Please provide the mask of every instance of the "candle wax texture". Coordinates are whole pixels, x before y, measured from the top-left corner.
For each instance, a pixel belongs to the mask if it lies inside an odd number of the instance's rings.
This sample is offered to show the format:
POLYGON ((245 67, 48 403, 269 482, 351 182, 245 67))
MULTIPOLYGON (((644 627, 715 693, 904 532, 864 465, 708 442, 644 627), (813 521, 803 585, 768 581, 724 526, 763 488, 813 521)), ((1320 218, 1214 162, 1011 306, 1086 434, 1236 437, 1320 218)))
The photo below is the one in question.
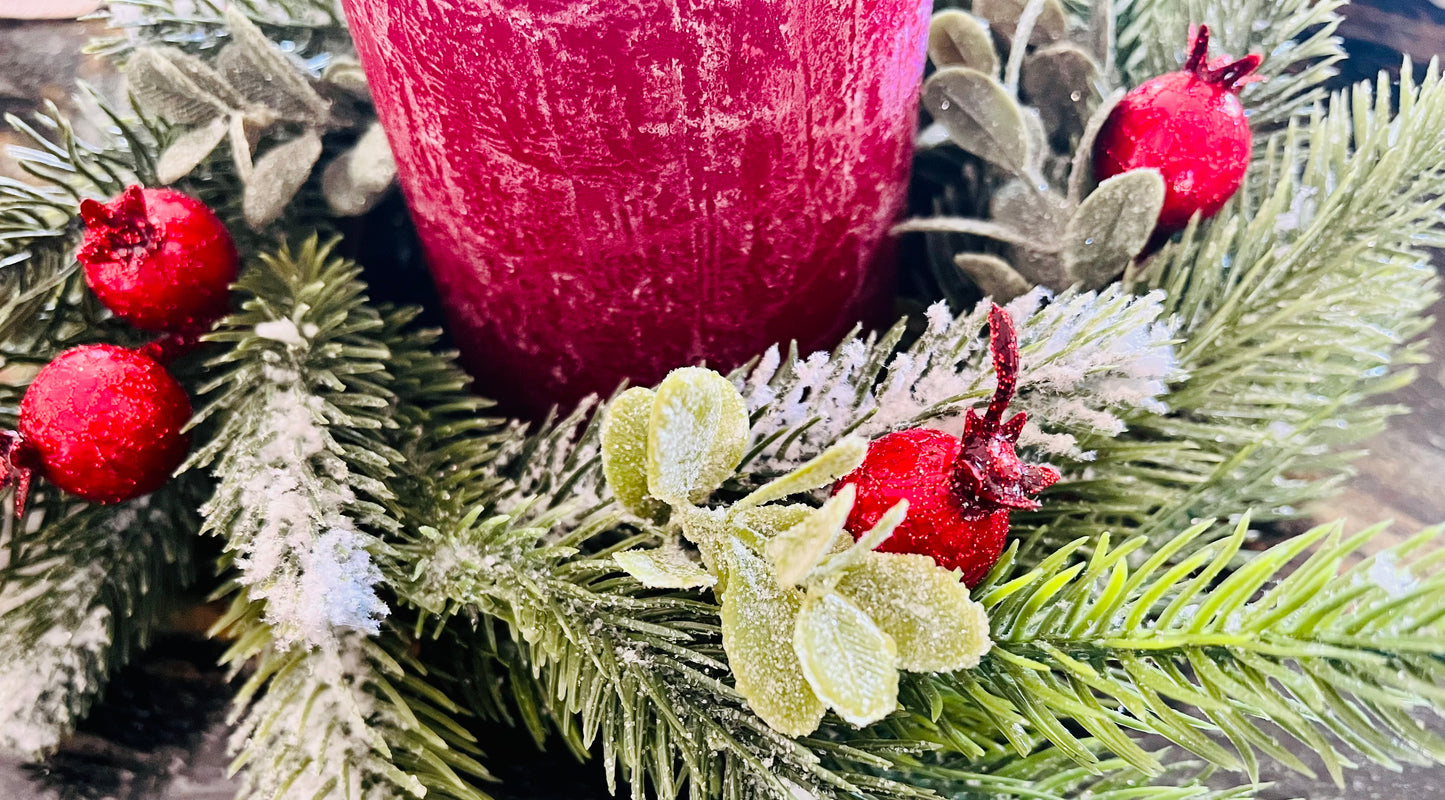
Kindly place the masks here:
POLYGON ((652 384, 673 367, 704 362, 717 369, 735 368, 773 344, 797 340, 804 351, 834 344, 855 324, 885 315, 892 292, 893 243, 888 231, 904 204, 931 0, 549 0, 345 0, 345 8, 457 346, 483 394, 498 398, 508 411, 534 416, 593 392, 607 396, 623 381, 652 384))

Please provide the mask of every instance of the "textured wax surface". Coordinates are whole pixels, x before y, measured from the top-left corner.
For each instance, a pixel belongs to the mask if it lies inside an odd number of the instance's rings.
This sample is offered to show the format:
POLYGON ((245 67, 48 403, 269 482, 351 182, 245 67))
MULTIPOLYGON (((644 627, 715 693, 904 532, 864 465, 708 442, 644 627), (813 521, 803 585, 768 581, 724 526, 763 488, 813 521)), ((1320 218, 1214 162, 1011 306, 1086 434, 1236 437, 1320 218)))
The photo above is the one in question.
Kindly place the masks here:
POLYGON ((1167 233, 1184 229, 1197 210, 1206 218, 1218 212, 1240 186, 1251 159, 1251 133, 1244 109, 1234 89, 1208 81, 1189 71, 1180 71, 1157 77, 1131 90, 1112 111, 1101 131, 1094 148, 1094 169, 1100 180, 1134 169, 1156 168, 1165 180, 1166 194, 1158 229, 1167 233))
POLYGON ((239 259, 232 237, 219 218, 200 201, 172 189, 131 187, 108 203, 84 200, 80 210, 86 224, 84 242, 77 256, 84 268, 86 283, 109 310, 140 329, 184 333, 206 329, 229 310, 229 287, 238 275, 239 259))
POLYGON ((87 345, 65 351, 37 374, 21 402, 19 432, 38 456, 46 478, 63 490, 94 502, 119 502, 160 488, 186 455, 189 439, 180 431, 191 415, 191 405, 185 392, 165 368, 149 358, 127 349, 109 345, 87 345))
POLYGON ((1010 526, 1007 508, 982 512, 972 506, 973 498, 959 495, 953 474, 964 444, 956 436, 937 430, 917 428, 887 434, 871 442, 863 464, 839 481, 838 486, 854 485, 858 497, 844 527, 857 538, 867 531, 900 500, 908 500, 909 506, 905 522, 877 549, 882 552, 926 554, 943 568, 963 570, 962 580, 971 587, 983 579, 1001 555, 1010 526))
POLYGON ((554 403, 569 404, 589 392, 610 393, 624 378, 651 385, 671 368, 702 361, 724 370, 750 359, 772 343, 798 339, 806 351, 831 344, 857 322, 886 312, 891 290, 893 248, 886 232, 903 206, 931 0, 505 0, 345 0, 345 7, 429 262, 466 364, 480 378, 479 391, 500 398, 510 410, 536 415, 554 403))

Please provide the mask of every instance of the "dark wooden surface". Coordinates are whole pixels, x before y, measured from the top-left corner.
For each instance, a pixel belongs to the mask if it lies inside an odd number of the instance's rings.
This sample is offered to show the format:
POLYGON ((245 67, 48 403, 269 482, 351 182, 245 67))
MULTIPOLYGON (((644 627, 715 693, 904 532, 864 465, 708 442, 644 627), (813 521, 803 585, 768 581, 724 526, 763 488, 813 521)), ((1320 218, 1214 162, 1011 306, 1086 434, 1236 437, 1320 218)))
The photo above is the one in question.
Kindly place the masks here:
MULTIPOLYGON (((40 765, 0 760, 0 800, 221 800, 232 797, 233 786, 226 777, 227 699, 232 688, 215 665, 217 647, 183 631, 167 637, 121 674, 80 732, 57 754, 40 765)), ((1337 498, 1312 510, 1317 519, 1343 518, 1355 526, 1384 519, 1396 519, 1400 533, 1445 520, 1445 387, 1445 324, 1437 324, 1429 345, 1433 361, 1423 368, 1420 380, 1388 401, 1406 404, 1414 410, 1369 445, 1370 453, 1359 462, 1360 473, 1337 498)), ((76 78, 107 84, 114 79, 95 62, 79 55, 79 46, 91 32, 78 23, 0 21, 0 111, 27 112, 46 99, 67 105, 76 78)), ((1422 61, 1445 50, 1445 9, 1428 0, 1365 0, 1350 7, 1344 33, 1353 55, 1344 81, 1371 77, 1380 69, 1398 70, 1402 51, 1422 61)), ((589 799, 607 797, 597 769, 573 763, 565 755, 537 755, 527 738, 505 730, 484 738, 491 764, 503 780, 494 790, 499 800, 589 799)), ((1345 788, 1295 775, 1273 774, 1276 785, 1260 792, 1264 799, 1305 798, 1312 800, 1424 800, 1445 797, 1445 768, 1408 768, 1399 774, 1379 767, 1352 772, 1345 788)), ((13 166, 0 157, 0 174, 13 174, 13 166)), ((0 132, 0 145, 14 140, 0 132)))

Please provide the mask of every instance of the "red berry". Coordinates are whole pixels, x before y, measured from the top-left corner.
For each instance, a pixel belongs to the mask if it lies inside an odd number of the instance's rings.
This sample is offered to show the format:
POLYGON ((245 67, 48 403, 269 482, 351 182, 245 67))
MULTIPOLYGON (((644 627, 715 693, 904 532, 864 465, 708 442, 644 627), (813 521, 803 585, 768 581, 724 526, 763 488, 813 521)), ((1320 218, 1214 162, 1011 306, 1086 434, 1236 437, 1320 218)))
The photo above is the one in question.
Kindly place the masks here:
POLYGON ((26 392, 20 406, 19 433, 29 456, 53 485, 87 500, 104 503, 118 502, 150 492, 162 486, 185 457, 189 442, 181 430, 192 414, 187 393, 161 364, 134 351, 111 345, 86 345, 63 352, 38 373, 26 392))
POLYGON ((237 277, 240 262, 234 242, 221 220, 203 202, 168 188, 142 188, 134 185, 106 204, 89 199, 82 201, 79 212, 86 225, 84 242, 76 257, 83 266, 86 282, 107 308, 139 329, 190 334, 207 329, 229 310, 229 286, 237 277))
POLYGON ((984 417, 968 410, 963 440, 938 430, 916 428, 888 434, 871 443, 862 465, 839 481, 834 490, 852 484, 857 498, 844 527, 857 538, 865 533, 901 499, 909 502, 906 518, 879 551, 928 555, 943 568, 961 570, 964 583, 973 588, 987 575, 1002 553, 1009 528, 1009 510, 1039 507, 1030 497, 1060 479, 1052 468, 1023 464, 1014 450, 1026 416, 1018 414, 1005 422, 1001 418, 1016 389, 1019 357, 1015 332, 1006 313, 995 305, 990 314, 992 347, 998 386, 984 417))
POLYGON ((1093 153, 1094 176, 1100 181, 1134 169, 1153 168, 1162 173, 1167 193, 1155 234, 1165 235, 1184 229, 1196 212, 1207 218, 1218 212, 1240 187, 1252 156, 1252 134, 1237 92, 1262 59, 1255 54, 1233 62, 1226 58, 1206 63, 1209 35, 1207 26, 1200 26, 1193 42, 1191 56, 1182 71, 1161 75, 1131 90, 1110 113, 1095 142, 1093 153))

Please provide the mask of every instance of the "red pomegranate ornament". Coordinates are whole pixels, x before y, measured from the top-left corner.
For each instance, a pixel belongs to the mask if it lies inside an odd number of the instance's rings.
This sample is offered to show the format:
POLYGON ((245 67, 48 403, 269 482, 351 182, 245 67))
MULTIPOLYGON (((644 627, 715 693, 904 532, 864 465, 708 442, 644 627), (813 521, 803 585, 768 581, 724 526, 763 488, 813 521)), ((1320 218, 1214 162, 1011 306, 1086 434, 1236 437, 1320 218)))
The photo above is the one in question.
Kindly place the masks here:
POLYGON ((1209 28, 1201 24, 1192 37, 1191 52, 1183 70, 1156 77, 1129 91, 1107 117, 1092 150, 1095 178, 1100 181, 1131 170, 1151 167, 1161 172, 1167 192, 1155 234, 1157 239, 1184 229, 1196 212, 1207 218, 1218 212, 1240 187, 1252 156, 1252 137, 1246 113, 1238 95, 1240 88, 1251 81, 1263 58, 1255 53, 1236 60, 1223 57, 1208 62, 1209 28))
POLYGON ((36 375, 20 404, 18 433, 0 435, 0 489, 15 484, 17 511, 23 510, 32 470, 38 470, 58 488, 92 502, 114 503, 145 494, 162 486, 186 456, 190 438, 181 431, 191 416, 191 405, 185 390, 160 363, 136 351, 112 345, 84 345, 64 351, 36 375))
POLYGON ((107 204, 86 198, 80 205, 80 215, 86 226, 84 241, 76 257, 83 267, 86 282, 107 308, 139 329, 175 333, 194 333, 206 330, 229 310, 229 287, 239 272, 239 255, 229 232, 219 218, 202 202, 173 189, 131 186, 107 204))
POLYGON ((879 549, 885 552, 924 554, 945 568, 961 570, 964 583, 973 588, 987 575, 1002 553, 1009 528, 1009 510, 1037 508, 1039 504, 1030 497, 1058 481, 1061 475, 1050 467, 1024 464, 1014 449, 1027 417, 1020 412, 1004 422, 1003 415, 1016 390, 1019 368, 1017 336, 1008 314, 996 305, 990 311, 991 347, 998 385, 983 417, 968 409, 962 439, 942 431, 918 428, 887 434, 872 442, 862 465, 839 481, 834 490, 852 484, 858 494, 845 526, 857 539, 901 499, 910 502, 906 519, 879 549))

